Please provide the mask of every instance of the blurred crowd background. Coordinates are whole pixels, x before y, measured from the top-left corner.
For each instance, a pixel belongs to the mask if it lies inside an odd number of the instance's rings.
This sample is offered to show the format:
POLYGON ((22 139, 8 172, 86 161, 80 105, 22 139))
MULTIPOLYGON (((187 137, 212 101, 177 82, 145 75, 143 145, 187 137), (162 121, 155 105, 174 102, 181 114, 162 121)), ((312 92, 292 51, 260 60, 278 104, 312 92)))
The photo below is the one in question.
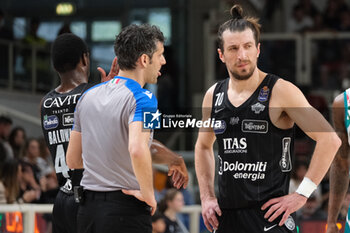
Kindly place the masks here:
MULTIPOLYGON (((332 118, 330 108, 333 98, 341 92, 350 87, 350 0, 166 0, 114 0, 74 0, 64 3, 58 0, 39 0, 35 1, 15 0, 0 0, 0 203, 53 203, 58 188, 52 160, 41 133, 39 113, 39 103, 44 94, 58 85, 59 78, 53 69, 50 59, 50 45, 59 34, 72 32, 84 39, 89 44, 91 61, 91 76, 89 82, 98 83, 100 78, 97 69, 98 65, 108 71, 114 55, 113 44, 115 37, 125 25, 147 23, 158 25, 166 37, 165 50, 165 57, 167 61, 157 85, 148 85, 147 88, 155 94, 159 101, 159 108, 162 113, 195 113, 200 105, 205 91, 218 80, 228 77, 226 69, 217 56, 216 34, 219 25, 228 19, 229 15, 228 9, 235 3, 241 4, 246 11, 259 18, 262 25, 261 52, 258 65, 263 71, 273 73, 296 84, 303 92, 311 104, 317 109, 331 122, 332 118)), ((184 157, 190 173, 190 185, 188 189, 178 191, 171 189, 171 181, 162 167, 155 167, 154 180, 160 212, 154 216, 154 228, 159 232, 186 232, 189 226, 189 216, 178 214, 184 205, 199 204, 198 188, 194 174, 193 153, 196 131, 189 132, 173 130, 164 132, 160 130, 154 135, 157 139, 184 157)), ((296 132, 295 155, 290 191, 295 191, 305 174, 315 143, 297 128, 296 132)), ((299 220, 325 220, 327 215, 329 183, 327 175, 317 190, 298 213, 299 220)), ((345 220, 350 198, 350 191, 344 201, 340 216, 340 220, 345 220)), ((41 222, 46 226, 50 226, 50 215, 41 215, 41 222)), ((206 231, 202 224, 201 231, 206 231)))

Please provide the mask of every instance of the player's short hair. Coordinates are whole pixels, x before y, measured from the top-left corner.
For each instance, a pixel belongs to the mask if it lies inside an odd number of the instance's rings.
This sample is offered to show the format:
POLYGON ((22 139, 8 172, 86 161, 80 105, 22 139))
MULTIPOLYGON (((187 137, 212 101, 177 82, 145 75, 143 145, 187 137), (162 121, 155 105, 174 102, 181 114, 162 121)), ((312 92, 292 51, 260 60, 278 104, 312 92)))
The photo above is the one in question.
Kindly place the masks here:
POLYGON ((79 37, 71 33, 65 33, 57 37, 53 43, 51 51, 52 57, 52 62, 54 67, 56 71, 60 73, 64 73, 75 69, 80 60, 84 54, 88 53, 88 48, 86 43, 79 37))
POLYGON ((157 26, 145 24, 139 25, 132 24, 124 28, 116 37, 114 45, 114 50, 116 55, 118 59, 118 63, 121 70, 131 70, 135 69, 137 61, 141 55, 146 54, 152 59, 152 57, 157 48, 157 42, 164 43, 164 35, 157 26))
POLYGON ((240 32, 246 30, 247 28, 251 29, 254 35, 254 37, 256 45, 259 43, 260 39, 260 33, 261 25, 258 23, 259 19, 254 17, 247 16, 243 16, 243 10, 241 6, 236 4, 231 8, 230 13, 232 18, 224 23, 219 27, 218 34, 218 43, 219 47, 223 52, 224 50, 224 42, 222 36, 223 32, 227 30, 229 30, 232 32, 238 31, 240 32))

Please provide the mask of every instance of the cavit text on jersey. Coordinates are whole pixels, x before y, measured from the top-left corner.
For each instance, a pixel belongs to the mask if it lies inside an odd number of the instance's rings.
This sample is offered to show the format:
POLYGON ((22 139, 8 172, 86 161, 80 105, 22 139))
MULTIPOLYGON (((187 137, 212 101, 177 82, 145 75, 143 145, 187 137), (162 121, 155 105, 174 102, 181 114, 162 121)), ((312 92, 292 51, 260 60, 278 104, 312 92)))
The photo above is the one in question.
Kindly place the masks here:
POLYGON ((69 128, 67 129, 65 129, 55 130, 47 132, 49 141, 50 146, 51 145, 58 144, 66 142, 69 142, 69 138, 71 131, 71 129, 69 128))
POLYGON ((78 100, 80 95, 82 95, 79 93, 77 94, 75 94, 62 97, 48 98, 44 101, 43 105, 45 108, 60 107, 64 106, 65 105, 76 104, 78 100))

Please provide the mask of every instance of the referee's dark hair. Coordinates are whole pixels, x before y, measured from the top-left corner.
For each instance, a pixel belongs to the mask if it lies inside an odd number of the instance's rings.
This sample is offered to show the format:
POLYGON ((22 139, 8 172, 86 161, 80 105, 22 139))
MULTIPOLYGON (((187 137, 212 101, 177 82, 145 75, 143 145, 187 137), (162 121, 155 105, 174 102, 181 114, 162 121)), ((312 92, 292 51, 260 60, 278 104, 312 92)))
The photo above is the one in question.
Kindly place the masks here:
POLYGON ((79 37, 71 33, 66 33, 58 36, 55 40, 52 45, 51 53, 52 55, 52 59, 53 65, 56 71, 60 73, 64 73, 75 69, 80 60, 84 54, 88 53, 88 48, 86 43, 79 37))
POLYGON ((258 21, 259 21, 259 19, 254 17, 248 16, 243 16, 243 10, 241 6, 237 4, 232 7, 230 11, 231 17, 232 18, 221 25, 218 31, 218 45, 222 52, 224 52, 223 40, 222 35, 224 31, 229 30, 232 32, 237 31, 241 32, 248 28, 250 28, 253 32, 256 45, 258 45, 260 38, 260 32, 261 26, 258 21))
POLYGON ((116 38, 114 48, 115 53, 118 58, 118 63, 121 70, 133 70, 136 66, 136 62, 142 54, 147 54, 152 60, 152 57, 157 48, 157 42, 164 43, 164 35, 157 26, 145 24, 139 25, 132 24, 124 28, 116 38))

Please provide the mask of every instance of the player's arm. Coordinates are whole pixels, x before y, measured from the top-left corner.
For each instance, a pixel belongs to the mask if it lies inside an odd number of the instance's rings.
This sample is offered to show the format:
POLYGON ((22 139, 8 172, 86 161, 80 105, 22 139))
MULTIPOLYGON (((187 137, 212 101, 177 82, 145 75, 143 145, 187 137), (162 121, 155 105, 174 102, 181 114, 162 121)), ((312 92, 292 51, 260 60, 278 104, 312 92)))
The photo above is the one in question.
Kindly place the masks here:
MULTIPOLYGON (((221 211, 217 202, 214 189, 215 166, 215 162, 213 150, 213 145, 215 141, 215 135, 212 129, 205 129, 203 128, 199 130, 197 141, 195 147, 195 166, 196 174, 198 181, 200 191, 200 195, 202 207, 202 213, 205 225, 210 232, 218 227, 218 221, 216 217, 216 213, 221 216, 221 211)), ((204 121, 211 117, 211 112, 213 95, 215 87, 214 84, 207 92, 204 97, 202 107, 202 120, 204 121)))
POLYGON ((174 187, 178 188, 179 189, 182 185, 185 189, 187 187, 189 178, 188 175, 187 169, 183 158, 179 155, 169 149, 164 145, 160 142, 154 139, 152 142, 150 150, 151 150, 152 160, 153 163, 161 164, 165 164, 168 165, 169 170, 168 175, 173 177, 172 178, 174 187))
POLYGON ((345 121, 344 97, 344 94, 341 94, 335 98, 332 106, 333 118, 334 127, 336 131, 342 142, 342 144, 338 151, 332 164, 330 170, 330 190, 328 212, 328 218, 327 220, 328 224, 327 233, 338 233, 339 231, 336 225, 341 206, 347 192, 349 184, 349 148, 347 132, 345 126, 344 119, 345 121))
MULTIPOLYGON (((277 105, 272 107, 281 108, 282 114, 286 113, 289 118, 294 122, 311 138, 317 143, 307 172, 304 180, 298 190, 303 186, 303 191, 312 192, 321 181, 329 168, 332 161, 341 143, 339 138, 330 125, 319 112, 310 105, 300 90, 294 85, 289 82, 280 79, 276 84, 273 90, 271 99, 277 100, 277 105)), ((284 224, 290 214, 296 211, 306 203, 307 197, 304 196, 297 193, 293 193, 282 197, 272 199, 263 205, 262 209, 265 209, 270 206, 270 207, 264 217, 272 221, 283 214, 282 219, 279 224, 280 226, 284 224)))
POLYGON ((70 169, 81 169, 83 168, 82 149, 82 144, 81 133, 77 131, 73 130, 72 130, 70 135, 70 139, 69 142, 66 156, 66 160, 67 164, 70 169))
POLYGON ((99 67, 96 69, 100 72, 101 78, 101 83, 104 82, 108 81, 112 79, 116 76, 118 75, 119 71, 119 67, 117 61, 117 57, 115 57, 112 62, 112 63, 109 74, 107 76, 105 70, 103 68, 99 67))
POLYGON ((125 193, 133 195, 142 201, 146 202, 150 206, 152 207, 152 216, 156 209, 157 204, 155 199, 153 185, 153 178, 152 161, 150 151, 148 145, 149 140, 150 136, 150 131, 143 129, 142 122, 140 121, 134 121, 129 124, 129 144, 128 146, 133 168, 136 177, 140 187, 140 191, 136 190, 130 190, 135 193, 130 193, 126 190, 123 190, 125 193))

